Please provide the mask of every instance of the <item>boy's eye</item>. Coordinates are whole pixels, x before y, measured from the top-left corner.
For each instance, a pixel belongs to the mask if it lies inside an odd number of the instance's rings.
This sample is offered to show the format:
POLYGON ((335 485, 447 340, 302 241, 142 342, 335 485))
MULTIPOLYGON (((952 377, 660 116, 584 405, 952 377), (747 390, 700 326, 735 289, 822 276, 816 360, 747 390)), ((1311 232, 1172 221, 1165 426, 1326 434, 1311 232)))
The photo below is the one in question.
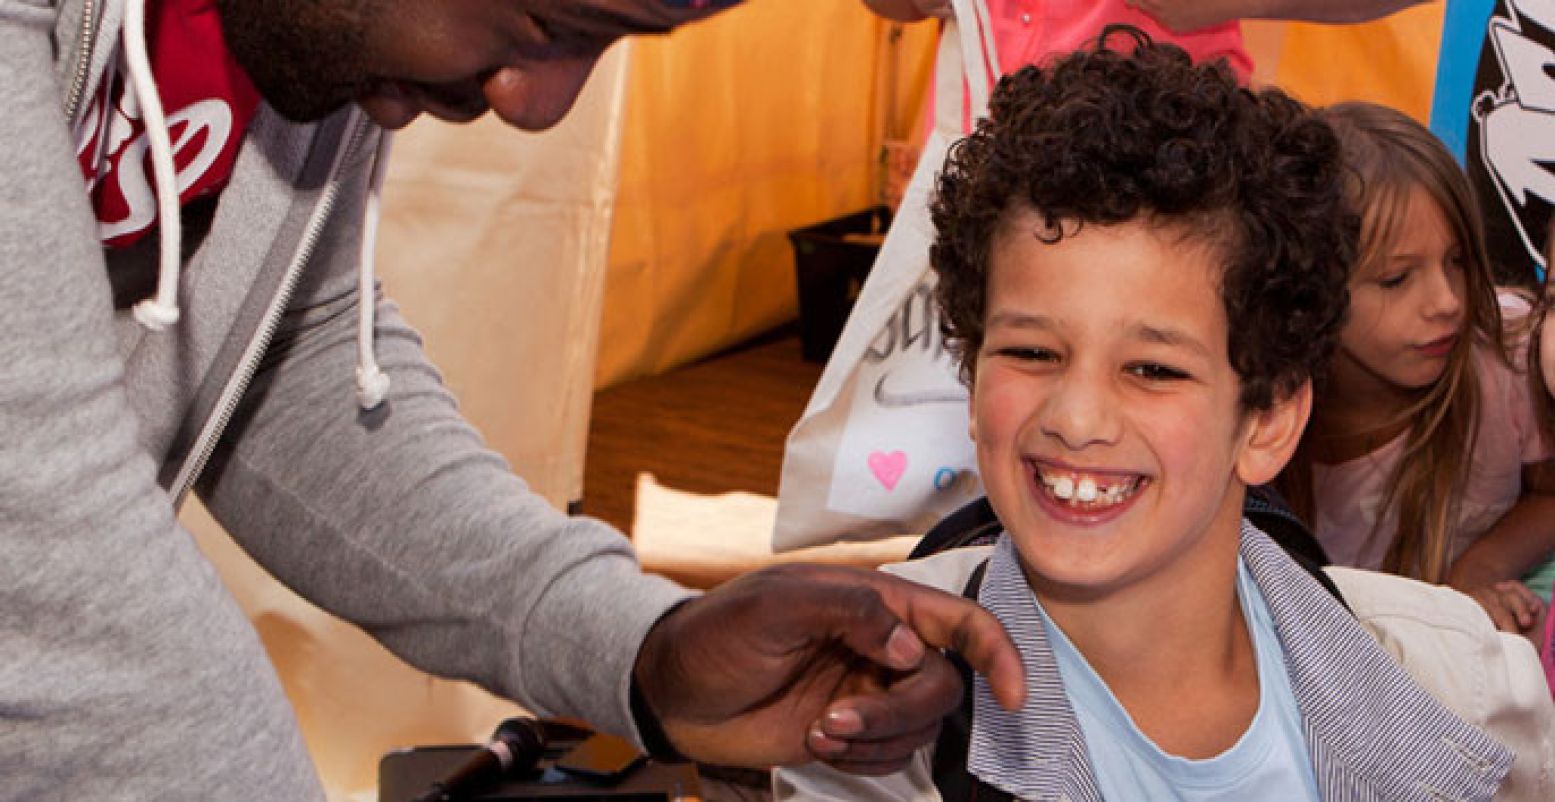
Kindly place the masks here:
POLYGON ((1189 374, 1179 369, 1157 363, 1146 362, 1133 364, 1126 367, 1127 372, 1137 377, 1151 381, 1177 381, 1189 378, 1189 374))
POLYGON ((999 349, 995 352, 999 355, 1022 361, 1052 362, 1057 360, 1057 354, 1051 350, 1039 347, 1016 347, 1012 346, 999 349))

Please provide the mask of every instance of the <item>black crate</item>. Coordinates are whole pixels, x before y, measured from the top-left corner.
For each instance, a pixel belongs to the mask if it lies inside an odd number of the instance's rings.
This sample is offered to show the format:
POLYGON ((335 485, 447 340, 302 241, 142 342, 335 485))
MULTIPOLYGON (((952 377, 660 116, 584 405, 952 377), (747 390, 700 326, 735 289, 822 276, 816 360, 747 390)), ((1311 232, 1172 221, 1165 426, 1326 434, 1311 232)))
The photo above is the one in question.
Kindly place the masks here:
POLYGON ((881 240, 891 221, 891 211, 883 205, 790 231, 788 235, 795 252, 802 353, 805 360, 824 363, 830 355, 862 286, 879 252, 881 240))

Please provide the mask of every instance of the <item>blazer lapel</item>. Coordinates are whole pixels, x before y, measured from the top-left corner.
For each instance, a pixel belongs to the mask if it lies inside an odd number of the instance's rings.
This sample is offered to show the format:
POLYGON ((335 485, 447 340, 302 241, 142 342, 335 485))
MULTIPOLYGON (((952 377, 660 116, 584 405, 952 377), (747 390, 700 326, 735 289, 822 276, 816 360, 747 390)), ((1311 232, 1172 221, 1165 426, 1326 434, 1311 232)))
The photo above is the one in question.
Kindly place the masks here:
POLYGON ((1324 800, 1384 800, 1388 802, 1491 799, 1511 766, 1512 752, 1481 731, 1462 721, 1419 687, 1338 601, 1255 527, 1243 522, 1241 555, 1265 597, 1281 641, 1320 791, 1324 800))
POLYGON ((1009 713, 996 703, 985 679, 980 674, 975 678, 973 723, 967 763, 969 772, 985 782, 1024 800, 1102 802, 1077 718, 1065 694, 1052 650, 1033 596, 1022 575, 1010 538, 1004 537, 995 544, 978 601, 1005 624, 1025 662, 1027 699, 1023 709, 1009 713))

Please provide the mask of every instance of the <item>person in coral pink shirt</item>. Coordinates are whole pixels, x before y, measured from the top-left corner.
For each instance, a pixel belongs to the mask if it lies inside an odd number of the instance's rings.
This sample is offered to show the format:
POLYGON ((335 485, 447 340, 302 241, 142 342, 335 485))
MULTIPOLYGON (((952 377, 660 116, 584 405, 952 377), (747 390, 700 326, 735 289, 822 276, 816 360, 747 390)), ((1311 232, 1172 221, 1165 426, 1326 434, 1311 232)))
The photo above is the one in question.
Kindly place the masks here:
MULTIPOLYGON (((1169 42, 1185 49, 1197 63, 1223 58, 1242 82, 1249 80, 1255 64, 1243 46, 1240 18, 1284 19, 1318 22, 1358 22, 1381 17, 1418 3, 1422 0, 986 0, 1000 75, 990 75, 990 83, 1026 64, 1036 64, 1052 54, 1071 52, 1096 37, 1107 24, 1124 23, 1140 28, 1158 42, 1169 42)), ((882 17, 908 23, 930 18, 949 19, 952 15, 949 0, 864 0, 866 6, 882 17)))

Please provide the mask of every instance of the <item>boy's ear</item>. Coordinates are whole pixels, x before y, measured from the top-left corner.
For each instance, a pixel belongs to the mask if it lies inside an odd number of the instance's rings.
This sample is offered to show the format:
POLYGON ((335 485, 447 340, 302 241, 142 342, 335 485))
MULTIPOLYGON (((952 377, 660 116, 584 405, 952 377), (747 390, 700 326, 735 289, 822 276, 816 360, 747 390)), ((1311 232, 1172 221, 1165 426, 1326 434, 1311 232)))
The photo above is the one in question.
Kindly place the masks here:
POLYGON ((974 362, 972 367, 963 378, 963 382, 968 391, 968 411, 969 415, 968 434, 971 441, 975 444, 977 440, 976 423, 977 418, 976 401, 976 367, 974 362))
POLYGON ((968 434, 970 439, 973 443, 977 443, 976 424, 977 419, 975 401, 975 394, 971 391, 971 387, 969 384, 968 410, 969 414, 968 429, 968 434))
POLYGON ((1248 418, 1246 431, 1236 466, 1237 477, 1247 486, 1267 483, 1275 478, 1290 460, 1299 442, 1310 414, 1312 402, 1312 387, 1310 381, 1305 381, 1297 389, 1273 404, 1269 409, 1252 413, 1248 418))

